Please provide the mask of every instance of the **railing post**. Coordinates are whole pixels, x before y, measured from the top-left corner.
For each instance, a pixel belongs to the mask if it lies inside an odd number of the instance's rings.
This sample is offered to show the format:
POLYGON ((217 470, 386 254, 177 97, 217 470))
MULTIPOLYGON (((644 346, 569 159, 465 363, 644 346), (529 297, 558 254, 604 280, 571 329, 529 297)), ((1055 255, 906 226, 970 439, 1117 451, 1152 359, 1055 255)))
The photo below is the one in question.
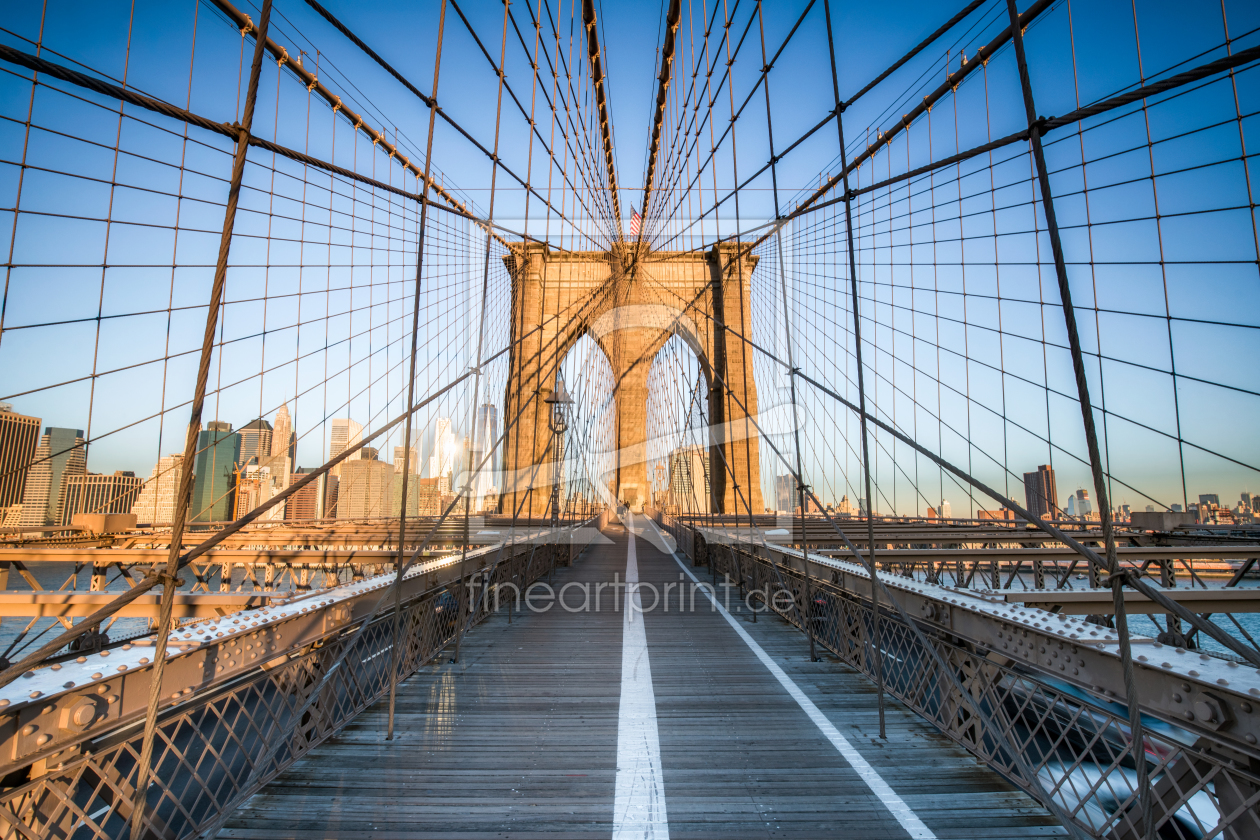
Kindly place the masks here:
POLYGON ((1150 786, 1144 746, 1144 739, 1123 593, 1124 579, 1119 570, 1113 523, 1076 319, 1041 137, 1041 120, 1037 117, 1016 0, 1007 0, 1008 13, 1043 209, 1049 236, 1082 415, 1092 474, 1105 542, 1108 582, 1111 587, 1131 731, 1131 749, 1136 769, 1143 837, 1152 838, 1154 830, 1150 786))
POLYGON ((149 695, 139 757, 130 826, 131 840, 139 840, 143 836, 148 785, 156 724, 161 697, 168 638, 170 630, 185 521, 188 515, 193 485, 193 468, 218 320, 218 313, 223 299, 228 259, 249 143, 272 4, 270 0, 263 0, 241 122, 237 128, 237 139, 216 266, 206 318, 204 335, 186 439, 184 457, 177 494, 169 549, 162 590, 149 695))

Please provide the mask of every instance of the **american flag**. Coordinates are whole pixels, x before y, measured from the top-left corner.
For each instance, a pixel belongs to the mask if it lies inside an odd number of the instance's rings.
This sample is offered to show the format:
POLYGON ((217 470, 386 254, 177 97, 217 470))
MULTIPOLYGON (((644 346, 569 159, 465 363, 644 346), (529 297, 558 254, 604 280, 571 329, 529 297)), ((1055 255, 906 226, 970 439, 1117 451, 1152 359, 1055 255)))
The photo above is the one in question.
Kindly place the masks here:
POLYGON ((636 237, 640 234, 641 218, 637 210, 633 210, 629 228, 630 236, 632 237, 636 237))

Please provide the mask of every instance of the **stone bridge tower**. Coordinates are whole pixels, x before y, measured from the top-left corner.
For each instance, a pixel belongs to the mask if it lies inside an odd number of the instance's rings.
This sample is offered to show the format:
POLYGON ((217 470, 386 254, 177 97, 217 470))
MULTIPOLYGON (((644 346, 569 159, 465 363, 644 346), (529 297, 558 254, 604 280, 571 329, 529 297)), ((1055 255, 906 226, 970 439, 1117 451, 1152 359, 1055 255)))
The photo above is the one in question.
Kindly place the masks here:
POLYGON ((750 279, 758 257, 738 254, 735 243, 721 245, 705 253, 652 252, 631 268, 630 249, 601 252, 554 252, 538 242, 514 246, 505 261, 512 276, 511 354, 504 406, 506 421, 521 417, 505 440, 501 511, 507 515, 519 507, 522 516, 544 516, 549 507, 550 470, 529 468, 550 461, 548 407, 543 401, 555 387, 558 368, 571 347, 584 333, 592 336, 610 361, 615 385, 617 458, 611 474, 598 478, 616 499, 638 512, 650 499, 646 444, 647 378, 657 353, 671 336, 679 335, 696 354, 708 386, 709 448, 712 511, 763 514, 757 431, 746 417, 758 411, 750 348, 739 337, 751 336, 750 279), (536 489, 524 501, 531 482, 536 489))

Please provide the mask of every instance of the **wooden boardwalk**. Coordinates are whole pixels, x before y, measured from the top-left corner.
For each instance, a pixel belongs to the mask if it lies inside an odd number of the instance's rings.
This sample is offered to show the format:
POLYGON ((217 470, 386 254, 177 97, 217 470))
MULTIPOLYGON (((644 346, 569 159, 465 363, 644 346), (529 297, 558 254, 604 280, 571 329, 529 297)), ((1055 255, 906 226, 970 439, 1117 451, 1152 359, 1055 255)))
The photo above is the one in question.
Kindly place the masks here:
MULTIPOLYGON (((605 589, 600 611, 528 613, 493 618, 466 637, 459 665, 443 660, 411 678, 399 689, 397 738, 385 742, 386 704, 378 704, 259 793, 234 816, 220 836, 234 838, 585 838, 614 836, 624 618, 605 589)), ((653 610, 642 616, 651 671, 669 835, 693 838, 782 837, 904 838, 912 835, 726 620, 698 595, 695 612, 678 612, 676 595, 669 611, 653 610)), ((804 635, 775 618, 756 621, 730 597, 731 614, 924 825, 932 837, 951 838, 1028 838, 1066 834, 1041 807, 892 700, 887 707, 887 741, 879 740, 874 689, 865 678, 831 658, 812 664, 804 635)), ((624 581, 628 538, 624 528, 607 530, 614 544, 592 547, 574 567, 559 572, 554 585, 624 581)), ((660 587, 683 574, 678 562, 636 539, 640 580, 660 587)), ((568 591, 570 605, 582 600, 576 590, 568 591)))

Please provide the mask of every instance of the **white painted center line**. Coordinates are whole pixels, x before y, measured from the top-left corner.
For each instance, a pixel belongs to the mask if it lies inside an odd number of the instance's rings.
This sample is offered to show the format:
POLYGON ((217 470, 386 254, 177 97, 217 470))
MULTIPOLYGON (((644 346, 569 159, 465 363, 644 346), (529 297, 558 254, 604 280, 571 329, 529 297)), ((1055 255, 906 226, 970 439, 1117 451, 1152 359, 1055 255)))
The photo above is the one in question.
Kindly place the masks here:
MULTIPOLYGON (((863 781, 911 836, 921 840, 935 840, 936 836, 915 814, 817 707, 763 649, 710 593, 707 588, 700 589, 740 637, 858 774, 863 781)), ((694 584, 699 584, 698 579, 675 552, 672 556, 694 584)), ((655 528, 655 523, 649 519, 650 527, 655 528)))
POLYGON ((625 577, 627 585, 623 616, 623 650, 618 735, 613 838, 617 840, 668 840, 669 836, 654 693, 640 596, 637 590, 638 575, 633 516, 628 514, 628 549, 625 577))

